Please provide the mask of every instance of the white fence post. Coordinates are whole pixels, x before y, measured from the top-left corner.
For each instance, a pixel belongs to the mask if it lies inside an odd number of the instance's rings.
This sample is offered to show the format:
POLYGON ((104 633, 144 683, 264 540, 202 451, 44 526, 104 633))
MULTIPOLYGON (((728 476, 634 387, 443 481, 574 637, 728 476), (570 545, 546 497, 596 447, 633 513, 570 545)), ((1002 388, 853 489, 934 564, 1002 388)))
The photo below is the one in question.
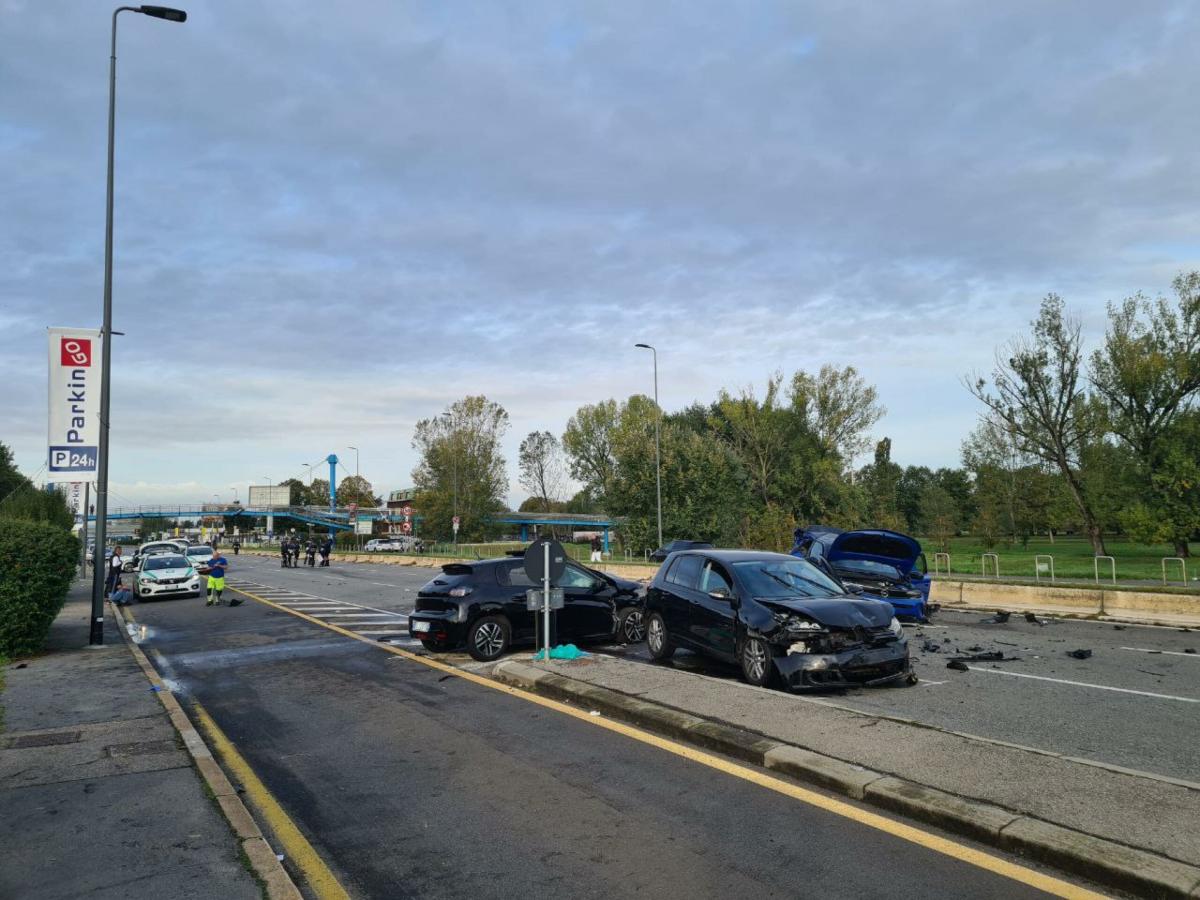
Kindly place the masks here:
POLYGON ((1162 578, 1164 586, 1168 583, 1167 576, 1167 562, 1179 562, 1181 567, 1182 577, 1182 583, 1185 587, 1187 584, 1186 561, 1182 558, 1178 557, 1164 557, 1161 562, 1162 568, 1162 578))
POLYGON ((1040 583, 1040 575, 1042 571, 1043 560, 1048 560, 1048 569, 1051 583, 1055 583, 1054 564, 1054 560, 1052 555, 1035 555, 1035 580, 1040 583))
POLYGON ((1099 561, 1102 559, 1109 560, 1111 569, 1111 582, 1116 585, 1115 566, 1115 560, 1112 556, 1100 555, 1094 556, 1094 564, 1095 580, 1097 584, 1100 583, 1099 572, 1099 561))
POLYGON ((947 578, 950 574, 950 554, 945 552, 935 552, 934 557, 934 576, 939 575, 939 562, 944 560, 945 566, 945 574, 947 578))
POLYGON ((1000 578, 999 567, 999 563, 998 554, 994 553, 983 553, 981 556, 981 577, 986 577, 987 573, 987 560, 992 558, 994 569, 994 577, 1000 578))

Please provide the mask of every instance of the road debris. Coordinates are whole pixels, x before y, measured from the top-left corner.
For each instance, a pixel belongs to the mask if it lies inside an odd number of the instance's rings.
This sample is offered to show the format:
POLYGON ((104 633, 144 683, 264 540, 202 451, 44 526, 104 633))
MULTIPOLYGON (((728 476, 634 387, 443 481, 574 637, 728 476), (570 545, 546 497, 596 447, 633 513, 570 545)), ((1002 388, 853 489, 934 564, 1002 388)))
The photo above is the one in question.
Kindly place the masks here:
POLYGON ((957 671, 969 671, 969 667, 963 662, 957 659, 954 659, 947 663, 946 668, 957 671))
POLYGON ((1114 630, 1126 630, 1126 626, 1117 624, 1114 624, 1113 627, 1114 630))
POLYGON ((1092 649, 1081 649, 1083 648, 1070 651, 1069 650, 1067 655, 1073 658, 1081 660, 1087 659, 1092 656, 1092 649))
POLYGON ((999 624, 1008 623, 1011 613, 1004 611, 998 611, 992 616, 980 620, 978 624, 999 624))
POLYGON ((1187 654, 1194 654, 1197 652, 1195 648, 1184 648, 1183 652, 1187 654))
POLYGON ((974 662, 1020 661, 1020 657, 1005 657, 1002 651, 988 651, 985 652, 953 657, 953 661, 974 662))
POLYGON ((922 652, 933 652, 935 653, 940 651, 941 645, 933 642, 929 640, 925 640, 921 647, 922 652))

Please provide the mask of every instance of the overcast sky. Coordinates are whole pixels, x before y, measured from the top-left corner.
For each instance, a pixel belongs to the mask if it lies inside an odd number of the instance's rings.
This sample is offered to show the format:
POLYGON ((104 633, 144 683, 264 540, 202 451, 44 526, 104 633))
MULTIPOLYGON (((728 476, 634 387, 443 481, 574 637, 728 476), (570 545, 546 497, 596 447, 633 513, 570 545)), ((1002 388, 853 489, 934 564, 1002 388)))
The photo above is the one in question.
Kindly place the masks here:
MULTIPOLYGON (((1193 3, 1061 2, 543 2, 207 2, 191 4, 185 26, 122 13, 119 45, 115 289, 112 504, 232 498, 234 485, 308 474, 304 463, 360 446, 362 471, 381 491, 411 484, 413 424, 467 393, 484 393, 510 411, 511 501, 519 503, 515 446, 533 428, 560 432, 578 405, 651 389, 651 359, 634 342, 658 345, 661 399, 668 410, 798 368, 854 364, 877 386, 888 413, 879 426, 899 462, 952 466, 979 410, 958 379, 989 364, 995 345, 1025 328, 1045 292, 1059 292, 1084 319, 1093 342, 1103 331, 1104 304, 1138 290, 1166 292, 1175 273, 1200 266, 1197 98, 1200 94, 1200 12, 1193 3)), ((100 326, 109 12, 92 1, 0 0, 0 436, 29 475, 45 461, 46 326, 100 326)))

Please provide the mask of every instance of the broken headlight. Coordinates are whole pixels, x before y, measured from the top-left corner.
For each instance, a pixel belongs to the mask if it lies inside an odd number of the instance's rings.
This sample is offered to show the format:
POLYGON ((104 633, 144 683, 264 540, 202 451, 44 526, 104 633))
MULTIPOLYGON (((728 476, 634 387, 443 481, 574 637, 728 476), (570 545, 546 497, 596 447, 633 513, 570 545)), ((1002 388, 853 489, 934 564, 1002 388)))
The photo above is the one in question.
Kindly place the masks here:
POLYGON ((897 617, 893 616, 888 627, 889 631, 898 638, 902 637, 903 633, 903 628, 897 617))

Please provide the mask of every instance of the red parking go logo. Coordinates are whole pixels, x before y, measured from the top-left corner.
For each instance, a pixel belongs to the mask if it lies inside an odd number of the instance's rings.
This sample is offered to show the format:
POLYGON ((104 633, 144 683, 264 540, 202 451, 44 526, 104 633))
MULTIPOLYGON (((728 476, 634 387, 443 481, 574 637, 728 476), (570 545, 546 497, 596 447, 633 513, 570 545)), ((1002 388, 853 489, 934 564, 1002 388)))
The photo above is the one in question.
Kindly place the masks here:
POLYGON ((61 341, 61 365, 69 367, 89 367, 91 363, 91 339, 63 337, 61 341))

